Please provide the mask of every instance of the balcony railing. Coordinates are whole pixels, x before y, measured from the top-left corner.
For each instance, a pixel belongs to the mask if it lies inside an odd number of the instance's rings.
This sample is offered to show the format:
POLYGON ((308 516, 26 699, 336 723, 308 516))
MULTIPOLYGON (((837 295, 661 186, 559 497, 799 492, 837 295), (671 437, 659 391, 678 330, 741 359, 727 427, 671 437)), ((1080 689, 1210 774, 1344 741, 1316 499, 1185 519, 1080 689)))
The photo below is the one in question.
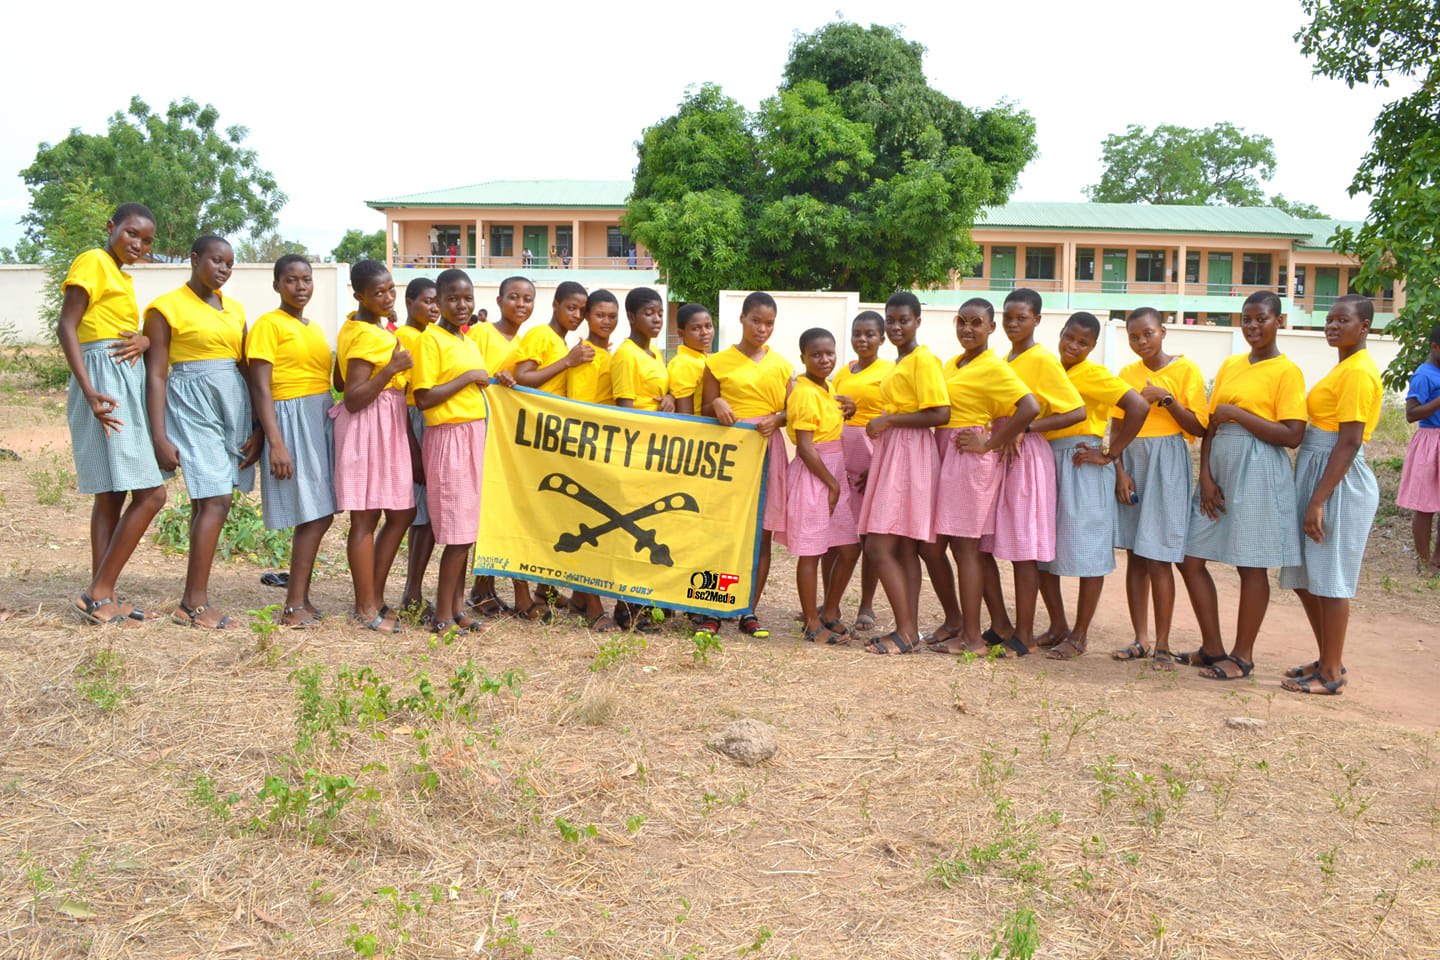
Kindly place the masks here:
POLYGON ((635 257, 590 257, 532 256, 528 258, 523 255, 481 257, 443 254, 403 257, 396 258, 396 267, 431 269, 444 269, 455 267, 466 269, 518 269, 531 270, 620 269, 655 270, 653 258, 639 255, 635 257))

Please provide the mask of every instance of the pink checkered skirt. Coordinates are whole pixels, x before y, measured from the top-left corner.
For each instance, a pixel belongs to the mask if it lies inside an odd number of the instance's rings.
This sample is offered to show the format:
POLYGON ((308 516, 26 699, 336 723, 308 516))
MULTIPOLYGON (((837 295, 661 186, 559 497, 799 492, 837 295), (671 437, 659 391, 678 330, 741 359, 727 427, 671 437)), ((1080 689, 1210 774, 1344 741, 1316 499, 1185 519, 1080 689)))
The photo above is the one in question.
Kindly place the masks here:
MULTIPOLYGON (((1003 467, 995 511, 994 534, 981 538, 981 549, 999 559, 1010 561, 1052 561, 1055 555, 1056 505, 1056 476, 1053 450, 1043 436, 1036 433, 1025 433, 1023 437, 1019 457, 1003 467)), ((992 429, 1002 421, 997 419, 992 425, 992 429)))
POLYGON ((1440 428, 1420 427, 1411 438, 1407 448, 1396 498, 1397 505, 1403 508, 1425 513, 1440 513, 1440 428))
POLYGON ((415 499, 408 433, 408 416, 404 391, 385 388, 374 401, 360 411, 351 414, 341 401, 328 412, 334 423, 335 470, 333 479, 337 511, 389 510, 407 510, 415 508, 415 499))
MULTIPOLYGON (((768 440, 766 498, 761 530, 784 534, 786 530, 786 499, 788 460, 784 434, 777 430, 768 440)), ((745 423, 757 423, 765 417, 740 418, 745 423)))
POLYGON ((815 444, 815 449, 824 465, 840 483, 840 494, 833 514, 828 509, 828 489, 798 456, 788 465, 786 496, 787 523, 786 546, 793 556, 823 556, 830 548, 859 543, 853 515, 849 505, 850 491, 844 476, 844 454, 841 439, 815 444))
POLYGON ((939 457, 930 429, 897 427, 884 431, 876 441, 857 526, 859 533, 897 535, 920 541, 934 541, 934 492, 939 477, 939 457))
POLYGON ((853 519, 857 524, 864 492, 859 487, 860 479, 869 469, 872 461, 873 445, 863 426, 844 425, 842 435, 842 440, 846 477, 850 495, 848 499, 853 519))
POLYGON ((436 542, 443 545, 470 544, 476 541, 480 516, 480 498, 487 422, 482 419, 427 427, 422 440, 422 457, 426 475, 427 501, 436 542))
POLYGON ((935 433, 941 461, 935 500, 935 530, 937 535, 975 539, 995 532, 995 512, 1003 471, 999 452, 979 454, 956 450, 955 439, 960 432, 985 433, 985 427, 938 428, 935 433))

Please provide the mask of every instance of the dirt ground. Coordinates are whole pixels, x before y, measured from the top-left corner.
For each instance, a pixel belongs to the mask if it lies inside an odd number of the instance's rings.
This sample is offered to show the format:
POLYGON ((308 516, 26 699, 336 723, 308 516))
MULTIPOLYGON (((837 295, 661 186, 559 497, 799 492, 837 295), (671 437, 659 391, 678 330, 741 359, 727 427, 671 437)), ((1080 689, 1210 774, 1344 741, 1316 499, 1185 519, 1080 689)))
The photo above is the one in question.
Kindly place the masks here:
MULTIPOLYGON (((1111 661, 1104 652, 1129 640, 1121 573, 1109 577, 1088 656, 1074 662, 961 660, 932 654, 880 659, 851 646, 814 648, 793 630, 793 564, 780 550, 762 611, 775 636, 753 641, 726 629, 719 649, 701 650, 680 631, 649 637, 594 637, 576 623, 495 623, 487 634, 446 646, 416 629, 383 638, 348 623, 342 521, 323 545, 315 598, 332 616, 316 631, 199 633, 163 621, 133 628, 82 628, 63 612, 88 575, 87 501, 68 489, 62 397, 13 391, 0 395, 0 444, 24 458, 0 463, 0 658, 0 957, 547 957, 551 958, 966 957, 1435 957, 1440 919, 1440 782, 1434 765, 1439 589, 1411 573, 1408 515, 1382 509, 1352 613, 1344 697, 1308 699, 1279 690, 1280 671, 1315 655, 1307 623, 1293 596, 1274 590, 1253 679, 1228 684, 1111 661), (780 749, 760 766, 740 767, 707 746, 728 721, 750 717, 774 726, 780 749)), ((123 579, 122 596, 167 612, 178 598, 184 563, 147 539, 123 579)), ((217 563, 211 596, 233 614, 281 601, 250 562, 217 563)), ((1371 448, 1383 488, 1394 493, 1394 438, 1371 448)), ((1176 607, 1176 650, 1199 643, 1183 590, 1176 607)), ((1237 579, 1217 568, 1223 609, 1233 610, 1237 579)))

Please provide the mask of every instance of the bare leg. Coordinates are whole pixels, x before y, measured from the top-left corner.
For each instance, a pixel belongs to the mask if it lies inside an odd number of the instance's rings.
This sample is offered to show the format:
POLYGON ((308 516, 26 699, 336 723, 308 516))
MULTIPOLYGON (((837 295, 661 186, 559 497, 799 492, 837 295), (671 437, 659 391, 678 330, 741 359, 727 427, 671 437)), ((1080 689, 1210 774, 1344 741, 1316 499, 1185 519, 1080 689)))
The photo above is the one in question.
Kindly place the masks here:
POLYGON ((1440 544, 1437 544, 1437 551, 1432 556, 1431 547, 1431 529, 1435 514, 1416 511, 1412 517, 1412 533, 1416 559, 1417 573, 1422 572, 1425 565, 1434 566, 1440 565, 1440 544))
POLYGON ((1072 659, 1086 653, 1088 646, 1088 633, 1101 598, 1105 581, 1105 577, 1081 577, 1079 585, 1075 623, 1064 640, 1050 651, 1049 656, 1055 659, 1072 659))
MULTIPOLYGON (((913 541, 895 535, 872 533, 866 537, 865 551, 875 566, 879 581, 891 606, 896 625, 895 633, 906 646, 913 647, 920 642, 915 614, 909 601, 909 585, 905 582, 907 578, 907 563, 903 554, 908 546, 913 557, 914 549, 913 541)), ((889 652, 894 643, 894 637, 875 637, 870 646, 880 652, 889 652)), ((917 569, 919 557, 914 557, 917 569)))
MULTIPOLYGON (((115 491, 94 495, 90 525, 92 560, 92 580, 99 577, 100 564, 105 552, 109 545, 125 505, 127 495, 126 491, 115 491)), ((1428 544, 1428 527, 1426 537, 1428 544)))
POLYGON ((804 630, 813 638, 821 629, 820 617, 817 601, 817 577, 821 556, 805 556, 798 558, 796 567, 797 589, 804 619, 804 630))
MULTIPOLYGON (((1138 556, 1131 550, 1127 550, 1126 561, 1126 597, 1135 643, 1144 649, 1149 649, 1149 609, 1152 587, 1149 581, 1151 569, 1151 560, 1138 556)), ((1159 631, 1159 613, 1157 600, 1157 635, 1159 631)), ((1173 600, 1173 576, 1171 586, 1173 600)))
POLYGON ((834 555, 824 592, 824 605, 821 612, 822 622, 836 623, 841 619, 840 607, 860 554, 860 544, 852 544, 832 549, 830 553, 834 555))
POLYGON ((1172 564, 1163 561, 1143 560, 1146 565, 1155 614, 1155 625, 1156 633, 1155 650, 1170 650, 1170 633, 1172 624, 1175 595, 1175 584, 1172 564))
POLYGON ((436 622, 456 621, 463 613, 463 600, 461 596, 464 585, 466 562, 471 544, 448 544, 443 547, 439 567, 439 578, 436 601, 436 622))
MULTIPOLYGON (((196 610, 203 606, 209 606, 208 584, 218 543, 224 524, 232 505, 233 494, 191 500, 191 516, 189 528, 190 549, 187 561, 187 576, 181 602, 190 610, 196 610)), ((197 620, 205 625, 214 627, 222 619, 219 612, 206 610, 197 620)))
POLYGON ((755 590, 753 606, 758 608, 768 577, 771 561, 771 554, 773 538, 773 532, 762 530, 759 555, 756 572, 755 590))
POLYGON ((1240 601, 1237 616, 1237 630, 1232 655, 1247 662, 1254 662, 1254 646, 1267 611, 1271 593, 1268 570, 1261 568, 1243 568, 1238 568, 1241 581, 1240 601))
POLYGON ((385 510, 384 522, 376 538, 374 548, 374 594, 383 607, 388 578, 401 542, 409 529, 415 513, 414 508, 407 510, 385 510))
POLYGON ((983 579, 983 598, 991 620, 991 630, 1002 639, 1007 639, 1015 634, 1015 628, 1006 609, 1002 584, 997 563, 992 555, 981 551, 979 557, 983 579))
MULTIPOLYGON (((1296 594, 1305 610, 1315 636, 1319 650, 1317 669, 1319 680, 1333 684, 1343 681, 1343 647, 1348 626, 1349 598, 1321 598, 1303 590, 1296 590, 1296 594)), ((1308 686, 1311 691, 1320 692, 1312 672, 1310 676, 1290 677, 1282 681, 1282 686, 1293 691, 1302 691, 1308 686)))
POLYGON ((284 621, 288 626, 310 617, 306 610, 314 611, 309 596, 315 561, 323 538, 333 522, 333 516, 324 516, 297 526, 294 530, 292 540, 292 553, 285 606, 295 611, 284 616, 284 621))
POLYGON ((1038 571, 1039 593, 1046 608, 1049 623, 1046 631, 1036 638, 1036 646, 1040 648, 1053 647, 1063 642, 1070 633, 1069 625, 1064 607, 1061 578, 1046 571, 1038 571))
POLYGON ((402 608, 420 607, 423 603, 423 580, 435 546, 433 529, 429 523, 422 525, 412 525, 409 530, 409 534, 406 582, 402 599, 402 608))
POLYGON ((1015 636, 1034 653, 1033 627, 1038 595, 1038 567, 1036 561, 1013 561, 1012 565, 1016 600, 1016 627, 1015 636))
POLYGON ((984 653, 987 647, 981 635, 980 614, 983 593, 981 556, 978 538, 951 537, 949 541, 952 554, 955 560, 959 589, 958 594, 962 615, 961 635, 952 641, 932 646, 936 652, 955 654, 963 652, 984 653))
POLYGON ((863 550, 863 538, 862 536, 861 553, 861 593, 859 605, 860 610, 873 612, 874 600, 878 583, 878 575, 874 568, 874 564, 863 550))
MULTIPOLYGON (((166 492, 163 486, 130 491, 130 504, 110 528, 110 534, 95 569, 94 576, 87 592, 92 600, 114 598, 118 578, 147 529, 166 501, 166 492)), ((124 493, 104 495, 107 505, 100 507, 101 496, 96 498, 96 513, 103 513, 101 527, 105 526, 111 505, 124 503, 124 493)), ((124 612, 120 604, 106 604, 94 613, 102 619, 108 619, 124 612)), ((92 514, 92 530, 96 529, 94 512, 92 514)))
POLYGON ((1218 595, 1212 578, 1203 559, 1187 555, 1180 566, 1181 575, 1201 632, 1201 652, 1210 658, 1225 655, 1219 622, 1218 595))
POLYGON ((931 585, 944 611, 944 621, 938 628, 924 638, 927 644, 943 643, 960 635, 963 627, 963 620, 954 576, 946 550, 951 538, 942 536, 934 542, 923 542, 918 544, 918 552, 928 573, 931 585))
MULTIPOLYGON (((347 542, 347 558, 351 574, 354 597, 354 612, 357 618, 367 623, 372 622, 378 614, 380 602, 374 591, 375 571, 375 544, 374 533, 380 518, 381 510, 351 510, 351 519, 347 542)), ((383 626, 387 630, 393 627, 393 621, 383 626)))

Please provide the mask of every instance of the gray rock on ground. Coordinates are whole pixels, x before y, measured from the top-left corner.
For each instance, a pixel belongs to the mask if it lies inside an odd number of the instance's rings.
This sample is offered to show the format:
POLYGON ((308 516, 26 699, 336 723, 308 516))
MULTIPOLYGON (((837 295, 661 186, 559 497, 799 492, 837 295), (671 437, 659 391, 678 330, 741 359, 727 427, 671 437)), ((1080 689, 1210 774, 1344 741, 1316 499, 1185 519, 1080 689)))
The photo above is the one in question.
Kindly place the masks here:
POLYGON ((710 743, 710 747, 743 765, 752 766, 769 759, 776 753, 778 745, 774 728, 761 721, 747 718, 731 722, 720 730, 718 738, 710 743))

